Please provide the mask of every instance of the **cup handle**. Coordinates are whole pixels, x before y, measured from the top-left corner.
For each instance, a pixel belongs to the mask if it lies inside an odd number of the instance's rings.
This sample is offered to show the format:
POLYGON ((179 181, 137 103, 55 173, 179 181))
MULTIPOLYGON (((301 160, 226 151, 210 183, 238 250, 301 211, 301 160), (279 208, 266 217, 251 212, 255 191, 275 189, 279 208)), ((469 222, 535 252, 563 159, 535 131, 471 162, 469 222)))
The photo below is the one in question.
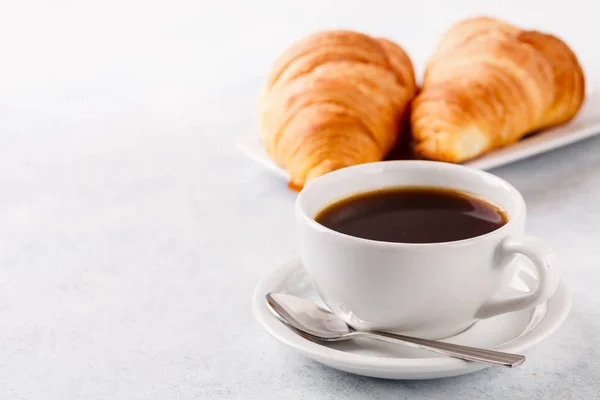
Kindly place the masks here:
POLYGON ((491 299, 482 306, 480 308, 476 314, 476 319, 486 319, 501 314, 534 307, 547 301, 554 293, 559 283, 560 275, 557 257, 546 243, 535 237, 526 237, 518 238, 510 237, 501 242, 499 246, 499 251, 501 256, 508 256, 516 253, 521 254, 529 258, 536 267, 538 278, 538 284, 535 290, 531 293, 524 295, 506 299, 491 299))

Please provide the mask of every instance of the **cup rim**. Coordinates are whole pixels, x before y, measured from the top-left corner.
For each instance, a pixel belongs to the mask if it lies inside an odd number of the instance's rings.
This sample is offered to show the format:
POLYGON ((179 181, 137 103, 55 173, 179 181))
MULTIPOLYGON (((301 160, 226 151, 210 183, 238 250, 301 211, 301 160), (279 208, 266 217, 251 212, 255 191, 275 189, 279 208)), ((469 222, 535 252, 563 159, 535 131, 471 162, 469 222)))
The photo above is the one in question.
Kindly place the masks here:
POLYGON ((368 245, 388 249, 426 249, 434 247, 461 246, 466 246, 496 235, 501 235, 504 231, 509 230, 525 211, 526 205, 522 195, 513 185, 498 176, 482 170, 467 166, 439 161, 421 160, 387 160, 382 161, 355 165, 336 170, 319 177, 312 181, 301 190, 295 202, 295 210, 297 215, 312 228, 318 231, 327 233, 342 240, 349 240, 359 245, 368 245), (334 180, 347 178, 358 170, 378 170, 401 169, 406 167, 429 168, 438 168, 478 175, 494 181, 508 190, 517 204, 516 211, 503 226, 485 234, 464 239, 452 241, 424 243, 389 242, 363 238, 350 235, 336 231, 321 224, 308 214, 304 206, 305 199, 311 191, 334 180))

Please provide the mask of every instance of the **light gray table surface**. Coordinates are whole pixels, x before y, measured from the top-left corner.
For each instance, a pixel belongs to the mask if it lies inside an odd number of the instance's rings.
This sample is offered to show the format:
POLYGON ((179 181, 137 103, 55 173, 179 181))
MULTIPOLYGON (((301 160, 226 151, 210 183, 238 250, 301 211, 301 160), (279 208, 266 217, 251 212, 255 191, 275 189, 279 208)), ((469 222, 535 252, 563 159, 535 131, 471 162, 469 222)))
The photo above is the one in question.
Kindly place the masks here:
POLYGON ((563 262, 564 278, 573 292, 573 308, 565 324, 553 335, 530 351, 527 363, 517 370, 491 369, 462 377, 420 382, 385 381, 342 373, 306 359, 272 339, 253 318, 250 298, 255 285, 268 271, 295 254, 293 207, 295 196, 281 180, 241 156, 235 146, 236 136, 256 132, 256 98, 267 67, 290 41, 317 28, 346 27, 389 36, 407 47, 419 72, 438 36, 451 21, 472 14, 492 13, 519 23, 560 32, 575 47, 589 72, 598 64, 598 6, 581 2, 507 1, 497 6, 473 1, 425 1, 416 3, 375 1, 232 2, 84 1, 4 1, 0 6, 0 201, 0 400, 126 399, 596 399, 600 394, 600 137, 491 171, 521 189, 528 205, 528 232, 549 241, 563 262))

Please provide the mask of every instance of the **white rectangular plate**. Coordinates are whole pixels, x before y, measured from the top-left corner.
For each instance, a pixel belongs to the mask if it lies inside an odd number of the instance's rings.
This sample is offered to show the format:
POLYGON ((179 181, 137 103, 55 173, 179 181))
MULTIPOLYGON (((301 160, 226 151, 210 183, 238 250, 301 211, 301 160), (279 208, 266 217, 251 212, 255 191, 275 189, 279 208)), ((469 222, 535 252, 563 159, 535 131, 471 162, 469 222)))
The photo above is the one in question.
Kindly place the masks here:
MULTIPOLYGON (((596 90, 588 92, 586 100, 578 114, 572 121, 557 127, 539 132, 518 142, 491 152, 479 158, 462 164, 475 168, 486 170, 510 163, 551 150, 600 134, 600 93, 596 90)), ((273 162, 268 156, 258 135, 258 134, 239 136, 237 143, 241 152, 257 163, 286 179, 290 179, 288 173, 273 162)))

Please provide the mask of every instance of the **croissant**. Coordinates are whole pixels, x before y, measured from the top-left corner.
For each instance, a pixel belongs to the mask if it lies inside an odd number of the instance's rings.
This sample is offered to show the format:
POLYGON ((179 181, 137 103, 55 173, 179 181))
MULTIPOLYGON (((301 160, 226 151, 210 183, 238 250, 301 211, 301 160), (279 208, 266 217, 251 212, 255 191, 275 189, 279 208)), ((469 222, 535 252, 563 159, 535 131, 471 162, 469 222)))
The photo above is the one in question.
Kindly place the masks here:
POLYGON ((290 186, 299 190, 308 182, 331 171, 356 164, 382 160, 393 149, 401 132, 404 119, 408 117, 407 106, 415 95, 416 87, 413 65, 404 50, 396 44, 384 38, 373 38, 363 33, 341 30, 314 33, 294 43, 279 56, 269 72, 259 100, 260 136, 269 156, 290 174, 290 186))
POLYGON ((585 92, 585 81, 582 69, 575 55, 564 42, 554 36, 540 32, 523 30, 502 21, 485 17, 476 17, 457 23, 448 30, 439 43, 433 56, 428 60, 421 90, 413 102, 410 119, 415 153, 422 158, 458 163, 470 160, 497 148, 503 147, 539 130, 569 121, 577 114, 584 100, 585 92))

